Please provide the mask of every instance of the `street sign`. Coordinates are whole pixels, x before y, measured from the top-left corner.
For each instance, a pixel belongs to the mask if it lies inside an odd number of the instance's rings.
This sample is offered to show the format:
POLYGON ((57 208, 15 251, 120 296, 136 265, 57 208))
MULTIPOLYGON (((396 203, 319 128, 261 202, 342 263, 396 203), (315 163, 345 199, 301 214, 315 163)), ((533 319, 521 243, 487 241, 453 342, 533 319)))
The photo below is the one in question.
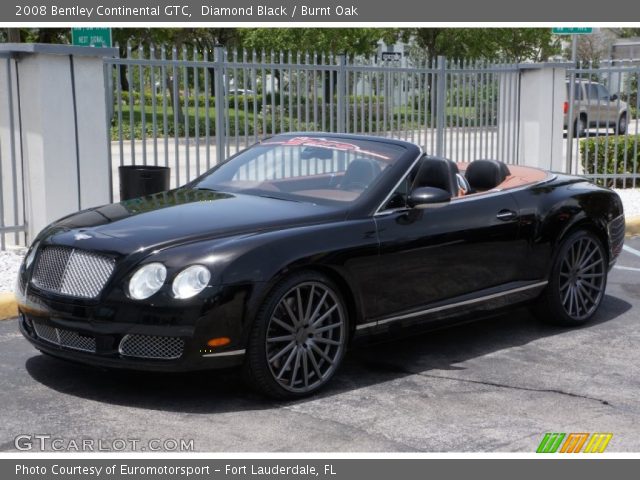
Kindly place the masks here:
POLYGON ((72 44, 79 46, 102 47, 112 47, 112 37, 110 28, 71 28, 72 38, 72 44))
POLYGON ((587 34, 593 34, 593 27, 552 27, 552 33, 558 35, 566 35, 587 34))
POLYGON ((381 57, 382 61, 397 61, 401 60, 402 56, 402 52, 382 52, 381 57))

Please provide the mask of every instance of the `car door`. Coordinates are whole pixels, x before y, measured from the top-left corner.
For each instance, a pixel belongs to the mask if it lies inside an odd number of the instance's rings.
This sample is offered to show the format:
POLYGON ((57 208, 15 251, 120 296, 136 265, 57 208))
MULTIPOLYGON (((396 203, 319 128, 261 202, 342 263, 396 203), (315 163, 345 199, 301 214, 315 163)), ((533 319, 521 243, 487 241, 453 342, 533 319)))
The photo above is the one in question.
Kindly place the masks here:
POLYGON ((606 116, 601 108, 598 89, 598 84, 594 83, 586 83, 584 84, 586 96, 585 100, 587 117, 590 126, 599 128, 605 126, 607 121, 606 116))
POLYGON ((617 119, 617 101, 611 101, 611 94, 605 86, 598 84, 598 92, 600 103, 601 110, 606 117, 605 121, 610 125, 616 123, 617 119))
POLYGON ((380 246, 379 275, 375 313, 378 319, 445 300, 516 281, 525 254, 526 242, 518 237, 518 207, 512 195, 507 192, 493 192, 462 197, 441 205, 429 208, 395 209, 379 212, 375 217, 380 246))

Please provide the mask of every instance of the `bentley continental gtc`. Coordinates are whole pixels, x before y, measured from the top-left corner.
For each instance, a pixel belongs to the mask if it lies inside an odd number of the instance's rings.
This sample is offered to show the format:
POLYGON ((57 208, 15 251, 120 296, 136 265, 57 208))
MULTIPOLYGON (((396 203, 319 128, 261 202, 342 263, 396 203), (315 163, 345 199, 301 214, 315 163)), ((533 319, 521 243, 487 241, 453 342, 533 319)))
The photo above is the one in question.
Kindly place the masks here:
POLYGON ((331 379, 353 341, 418 328, 433 328, 519 305, 531 304, 542 320, 573 327, 590 320, 604 299, 608 272, 622 249, 625 226, 621 201, 615 193, 580 178, 487 159, 461 163, 428 155, 412 143, 374 137, 330 134, 284 134, 267 139, 239 153, 178 189, 81 211, 61 219, 44 229, 34 240, 19 271, 17 287, 21 332, 37 349, 52 356, 101 367, 164 371, 238 367, 253 386, 272 397, 293 398, 316 392, 331 379))

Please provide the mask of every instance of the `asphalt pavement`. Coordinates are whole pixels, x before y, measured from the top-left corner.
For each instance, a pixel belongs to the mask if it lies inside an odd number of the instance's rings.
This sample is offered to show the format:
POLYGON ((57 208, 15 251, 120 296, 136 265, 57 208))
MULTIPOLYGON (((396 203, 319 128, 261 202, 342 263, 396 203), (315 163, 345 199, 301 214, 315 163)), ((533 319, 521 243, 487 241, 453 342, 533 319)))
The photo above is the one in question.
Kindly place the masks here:
POLYGON ((480 452, 534 452, 545 432, 612 432, 607 452, 640 452, 640 239, 630 239, 610 277, 606 298, 592 323, 574 330, 542 325, 524 308, 498 317, 398 341, 351 350, 343 366, 328 389, 307 400, 286 403, 269 401, 247 389, 234 371, 169 374, 102 371, 57 360, 38 353, 19 334, 16 320, 0 321, 0 451, 14 450, 17 435, 30 435, 19 445, 35 444, 33 435, 44 435, 59 440, 54 447, 73 451, 84 440, 91 439, 96 450, 172 448, 174 439, 197 451, 297 452, 306 451, 354 452, 365 451, 480 452))

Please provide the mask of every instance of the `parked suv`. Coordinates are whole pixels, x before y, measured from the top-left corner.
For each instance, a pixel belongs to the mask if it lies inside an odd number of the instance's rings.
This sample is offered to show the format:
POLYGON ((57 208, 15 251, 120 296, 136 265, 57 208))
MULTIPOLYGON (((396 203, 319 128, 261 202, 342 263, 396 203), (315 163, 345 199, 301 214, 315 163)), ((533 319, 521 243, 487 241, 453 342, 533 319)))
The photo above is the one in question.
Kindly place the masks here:
MULTIPOLYGON (((595 127, 600 128, 614 128, 617 134, 626 134, 628 119, 628 106, 626 102, 620 100, 617 94, 612 95, 604 85, 588 80, 575 80, 573 115, 573 128, 575 136, 580 136, 589 128, 595 127)), ((569 101, 564 101, 564 128, 568 129, 569 101)), ((566 81, 567 99, 569 98, 570 82, 566 81)))

